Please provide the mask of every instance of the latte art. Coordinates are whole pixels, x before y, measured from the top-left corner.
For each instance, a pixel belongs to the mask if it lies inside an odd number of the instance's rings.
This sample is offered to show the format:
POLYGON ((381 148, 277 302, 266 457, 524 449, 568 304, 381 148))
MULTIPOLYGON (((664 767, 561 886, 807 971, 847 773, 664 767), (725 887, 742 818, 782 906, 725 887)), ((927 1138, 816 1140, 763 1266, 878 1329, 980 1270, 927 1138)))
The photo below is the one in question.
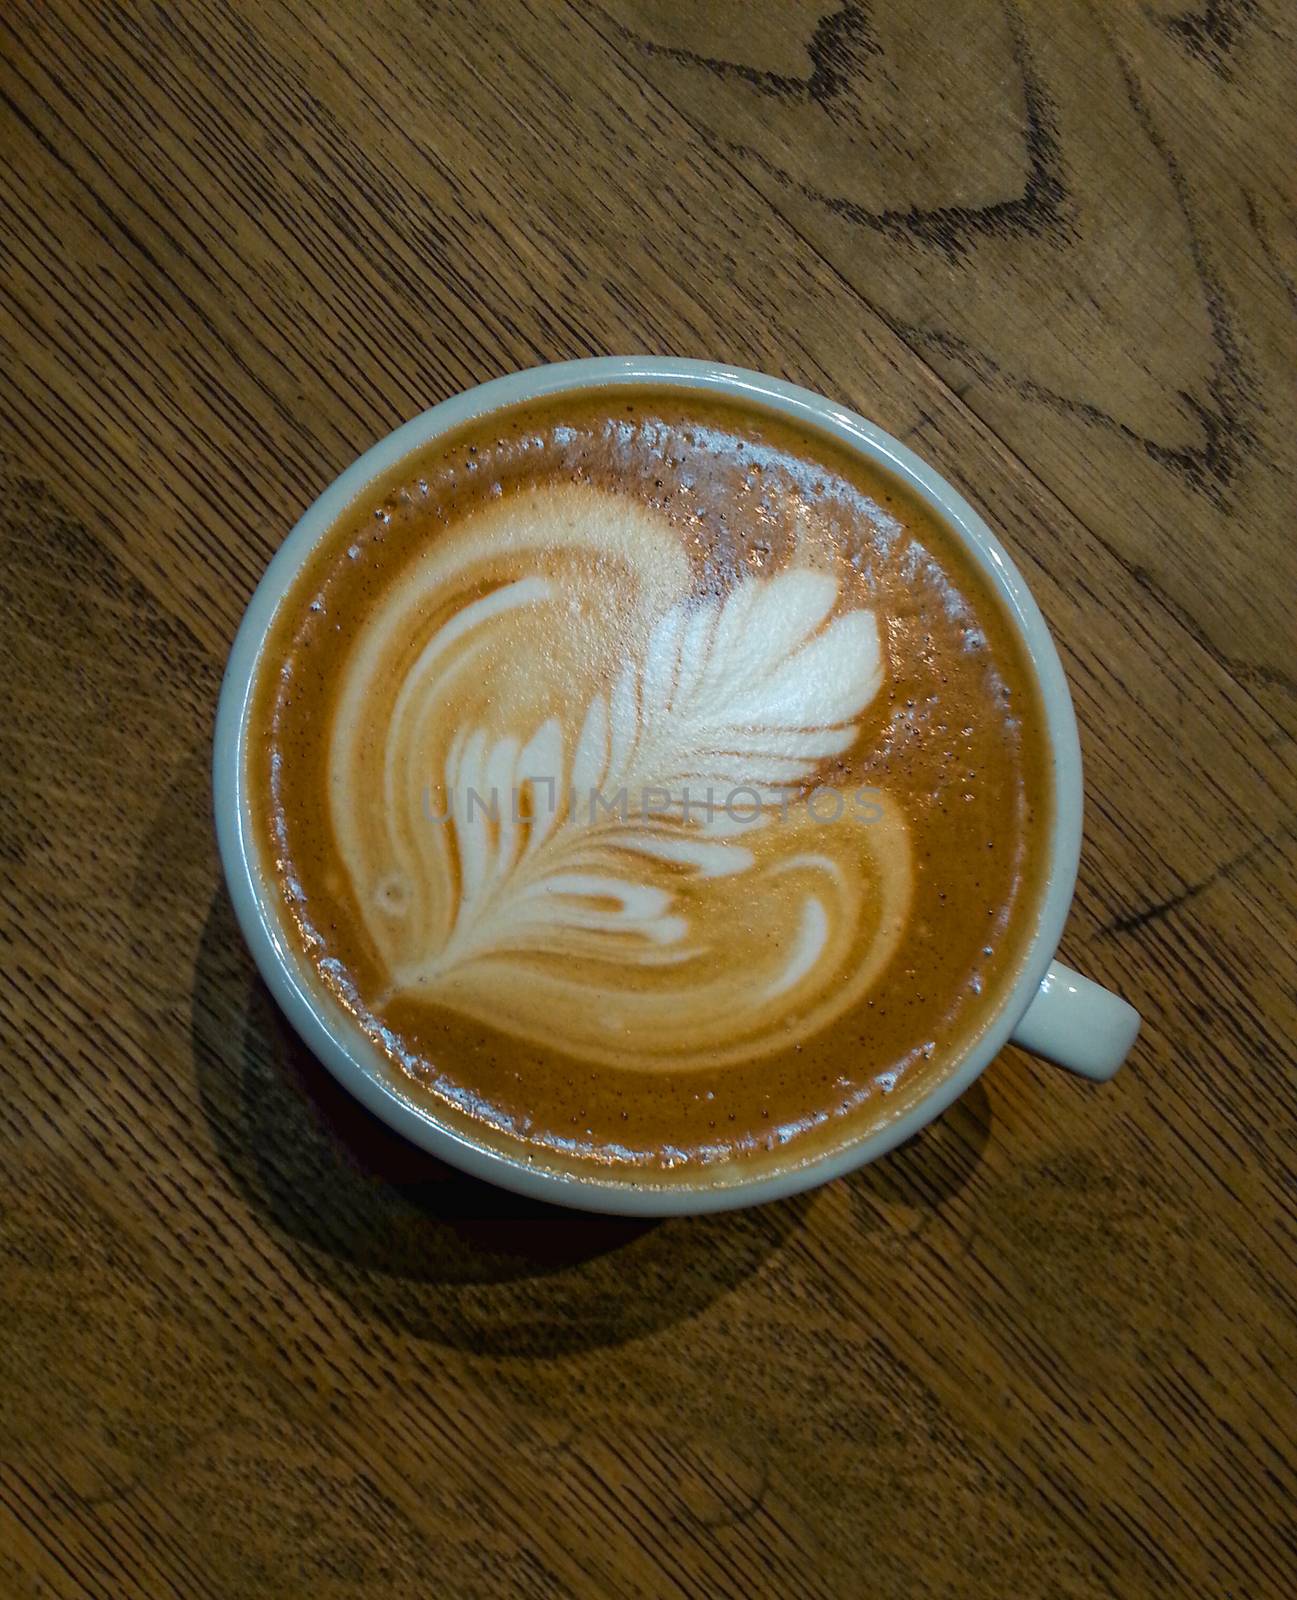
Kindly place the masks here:
POLYGON ((741 403, 650 389, 562 395, 480 421, 417 452, 359 497, 305 565, 278 612, 253 692, 246 756, 251 825, 304 977, 393 1082, 443 1123, 529 1162, 639 1174, 812 1155, 921 1097, 993 1012, 1029 941, 1050 791, 1043 721, 1023 648, 985 581, 923 504, 848 449, 741 403))
POLYGON ((820 1029, 859 998, 895 949, 912 891, 903 814, 887 796, 871 793, 867 808, 834 790, 800 818, 787 802, 856 741, 859 716, 879 692, 885 672, 878 623, 870 611, 846 608, 834 574, 807 566, 736 581, 725 594, 699 594, 668 519, 601 489, 570 486, 522 492, 466 518, 454 537, 433 546, 378 608, 357 642, 334 737, 328 793, 340 855, 381 964, 387 997, 427 998, 530 1039, 615 1068, 665 1068, 739 1061, 820 1029))

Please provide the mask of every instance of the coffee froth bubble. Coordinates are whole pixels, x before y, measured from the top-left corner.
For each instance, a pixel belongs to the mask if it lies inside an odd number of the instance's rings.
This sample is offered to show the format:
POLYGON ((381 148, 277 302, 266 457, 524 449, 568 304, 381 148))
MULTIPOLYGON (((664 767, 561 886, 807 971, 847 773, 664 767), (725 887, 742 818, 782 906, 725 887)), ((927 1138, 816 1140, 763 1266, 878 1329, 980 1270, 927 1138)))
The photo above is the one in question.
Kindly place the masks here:
POLYGON ((897 1091, 954 1032, 975 1030, 987 986, 1018 950, 1032 831, 1046 804, 1039 712, 1013 631, 938 525, 864 464, 753 411, 637 392, 630 421, 597 397, 569 397, 422 452, 344 518, 281 612, 279 674, 268 674, 259 701, 265 738, 250 745, 251 784, 302 944, 326 984, 401 1071, 452 1113, 565 1157, 664 1166, 745 1156, 814 1134, 897 1091))

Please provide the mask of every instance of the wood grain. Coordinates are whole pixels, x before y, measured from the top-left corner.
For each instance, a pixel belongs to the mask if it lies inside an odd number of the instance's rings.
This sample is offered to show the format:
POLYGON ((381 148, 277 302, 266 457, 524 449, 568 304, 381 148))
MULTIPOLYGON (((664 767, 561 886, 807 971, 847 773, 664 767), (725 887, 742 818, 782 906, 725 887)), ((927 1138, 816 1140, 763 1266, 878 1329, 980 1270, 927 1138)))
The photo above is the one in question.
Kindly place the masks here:
POLYGON ((0 529, 4 542, 0 1197, 0 1592, 21 1595, 987 1595, 1287 1595, 1297 1558, 1295 1112, 1297 814, 1291 685, 1292 218, 1285 183, 1285 21, 1248 2, 1191 13, 852 6, 449 4, 92 7, 65 0, 1 15, 0 529), (1137 1056, 1098 1092, 1009 1052, 939 1124, 880 1165, 806 1199, 739 1216, 643 1226, 532 1209, 454 1176, 369 1122, 291 1040, 252 971, 219 881, 209 822, 208 737, 224 654, 252 585, 293 517, 366 443, 464 384, 541 360, 637 348, 738 360, 840 396, 916 446, 978 502, 1021 562, 1060 641, 1083 727, 1091 811, 1067 959, 1127 992, 1149 1019, 1137 1056), (806 197, 804 185, 887 219, 886 227, 806 197))

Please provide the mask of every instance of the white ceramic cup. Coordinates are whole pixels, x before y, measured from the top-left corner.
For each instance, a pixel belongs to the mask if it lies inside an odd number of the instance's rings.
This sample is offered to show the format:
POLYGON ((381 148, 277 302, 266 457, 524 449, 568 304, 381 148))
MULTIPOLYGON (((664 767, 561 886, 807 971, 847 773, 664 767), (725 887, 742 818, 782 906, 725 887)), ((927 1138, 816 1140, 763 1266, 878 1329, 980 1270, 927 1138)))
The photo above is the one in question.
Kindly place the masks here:
POLYGON ((849 410, 806 390, 745 370, 692 360, 632 357, 583 360, 531 369, 484 384, 436 406, 377 443, 341 475, 304 514, 276 554, 248 606, 233 646, 220 696, 214 746, 214 809, 220 853, 235 913, 265 982, 304 1042, 363 1105, 423 1148, 478 1177, 535 1198, 589 1210, 645 1215, 700 1213, 774 1200, 825 1182, 885 1154, 933 1119, 973 1082, 1008 1040, 1098 1082, 1113 1076, 1135 1040, 1140 1018, 1127 1003, 1054 960, 1076 881, 1082 823, 1082 774, 1075 718, 1060 661, 1040 612, 1017 569, 972 506, 907 447, 849 410), (738 396, 821 429, 902 479, 940 514, 991 580, 1025 641, 1039 682, 1052 754, 1055 802, 1044 888, 1028 953, 988 1027, 940 1072, 923 1101, 841 1149, 745 1177, 705 1170, 668 1182, 581 1176, 511 1157, 438 1121, 427 1105, 402 1091, 399 1076, 321 986, 284 925, 278 887, 260 868, 243 774, 250 692, 273 615, 308 555, 370 483, 427 442, 504 407, 563 392, 640 384, 738 396))

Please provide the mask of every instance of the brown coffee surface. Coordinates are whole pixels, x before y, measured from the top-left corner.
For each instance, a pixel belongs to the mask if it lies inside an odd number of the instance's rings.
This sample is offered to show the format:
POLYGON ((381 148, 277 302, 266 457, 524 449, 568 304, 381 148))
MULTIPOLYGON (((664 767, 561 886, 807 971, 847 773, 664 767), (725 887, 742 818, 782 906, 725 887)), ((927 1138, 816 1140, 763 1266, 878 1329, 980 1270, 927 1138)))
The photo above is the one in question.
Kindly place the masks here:
POLYGON ((468 426, 412 456, 356 500, 310 560, 278 611, 255 690, 246 755, 251 814, 266 870, 279 886, 287 930, 324 987, 378 1047, 401 1090, 441 1119, 526 1160, 645 1177, 735 1160, 746 1168, 818 1153, 900 1113, 975 1041, 1017 971, 1035 924, 1052 798, 1042 707, 1024 647, 989 583, 947 528, 903 485, 829 438, 743 403, 639 388, 565 395, 468 426))

